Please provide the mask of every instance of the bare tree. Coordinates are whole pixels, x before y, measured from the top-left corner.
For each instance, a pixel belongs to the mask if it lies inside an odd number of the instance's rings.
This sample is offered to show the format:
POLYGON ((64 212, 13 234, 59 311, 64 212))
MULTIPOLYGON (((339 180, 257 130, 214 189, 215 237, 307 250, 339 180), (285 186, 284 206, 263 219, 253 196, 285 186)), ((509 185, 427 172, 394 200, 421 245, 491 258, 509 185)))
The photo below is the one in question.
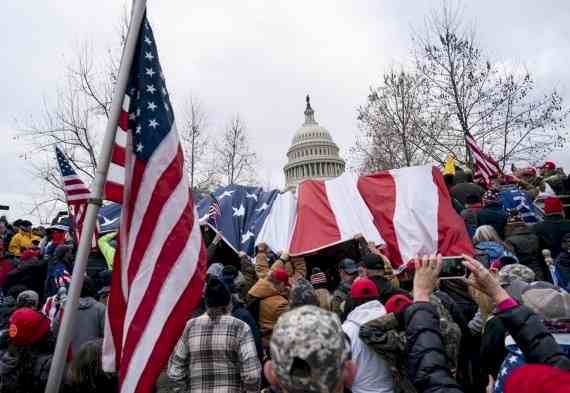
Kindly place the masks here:
POLYGON ((431 113, 424 110, 425 84, 421 76, 394 69, 384 75, 382 85, 371 90, 366 106, 358 108, 358 120, 361 133, 351 151, 352 155, 357 158, 356 167, 360 172, 368 172, 424 164, 441 158, 440 150, 446 147, 439 144, 439 136, 446 128, 445 119, 435 113, 431 113))
POLYGON ((215 184, 215 169, 211 155, 213 145, 206 132, 208 127, 206 114, 199 100, 191 95, 187 100, 181 112, 182 117, 180 133, 181 142, 185 156, 185 168, 189 176, 191 188, 200 191, 206 191, 211 189, 215 184))
POLYGON ((465 26, 459 11, 444 2, 441 10, 433 12, 427 19, 425 33, 413 35, 416 68, 429 85, 429 110, 447 113, 451 121, 448 135, 442 136, 441 141, 455 152, 456 157, 470 159, 464 142, 465 133, 470 132, 482 144, 491 149, 504 166, 517 157, 530 155, 536 159, 541 158, 563 140, 561 129, 569 112, 562 108, 562 99, 556 92, 539 98, 530 96, 534 85, 528 73, 506 72, 506 77, 501 77, 499 66, 491 63, 480 48, 473 28, 465 26))
POLYGON ((218 176, 223 179, 225 184, 234 184, 239 182, 250 183, 254 180, 255 174, 255 167, 257 160, 257 155, 252 150, 249 139, 246 132, 245 124, 237 113, 227 126, 221 138, 216 145, 214 150, 216 155, 216 168, 218 176))

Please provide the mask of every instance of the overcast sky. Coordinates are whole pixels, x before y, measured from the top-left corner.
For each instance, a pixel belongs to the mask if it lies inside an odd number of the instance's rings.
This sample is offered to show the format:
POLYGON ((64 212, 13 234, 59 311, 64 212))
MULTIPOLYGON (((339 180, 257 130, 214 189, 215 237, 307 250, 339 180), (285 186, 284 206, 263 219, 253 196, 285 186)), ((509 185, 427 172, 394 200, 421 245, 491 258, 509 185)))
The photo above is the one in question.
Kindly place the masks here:
MULTIPOLYGON (((436 1, 303 1, 299 0, 277 1, 222 1, 210 0, 166 1, 148 0, 148 14, 155 33, 161 62, 174 105, 191 93, 200 99, 208 114, 211 133, 217 133, 234 113, 239 113, 246 123, 253 145, 261 157, 261 182, 281 186, 283 182, 282 168, 292 136, 303 121, 304 97, 309 93, 318 122, 330 131, 346 159, 356 133, 355 107, 365 103, 368 90, 390 66, 410 61, 411 27, 419 27, 436 1)), ((44 99, 50 99, 63 78, 65 64, 74 59, 74 50, 87 41, 92 42, 95 57, 105 56, 106 50, 117 42, 117 28, 125 4, 119 0, 76 1, 51 0, 47 1, 14 1, 3 4, 0 34, 3 38, 3 60, 0 64, 2 87, 0 91, 0 204, 11 205, 10 218, 14 219, 28 211, 35 200, 41 200, 41 184, 32 178, 27 169, 29 162, 21 157, 27 148, 13 138, 17 135, 15 118, 21 121, 37 113, 44 99)), ((492 60, 524 65, 534 77, 537 86, 546 89, 555 87, 570 105, 570 3, 563 1, 486 1, 464 2, 464 16, 476 23, 479 41, 492 60)), ((570 170, 570 147, 552 155, 570 170)))

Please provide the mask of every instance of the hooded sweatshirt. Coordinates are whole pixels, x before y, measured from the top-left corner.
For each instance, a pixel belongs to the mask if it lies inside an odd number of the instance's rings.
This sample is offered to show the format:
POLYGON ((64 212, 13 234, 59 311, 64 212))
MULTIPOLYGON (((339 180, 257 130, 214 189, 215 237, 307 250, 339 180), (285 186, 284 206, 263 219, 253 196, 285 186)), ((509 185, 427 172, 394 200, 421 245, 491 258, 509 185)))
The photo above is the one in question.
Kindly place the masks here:
POLYGON ((359 335, 360 327, 371 320, 379 318, 386 314, 384 306, 377 300, 373 300, 357 307, 348 315, 347 319, 342 326, 345 333, 350 338, 352 354, 352 358, 356 363, 357 367, 357 371, 355 379, 351 389, 353 393, 393 393, 393 384, 392 375, 387 362, 369 347, 361 341, 359 335))
MULTIPOLYGON (((79 305, 73 332, 71 344, 72 355, 76 354, 84 343, 96 339, 103 338, 104 330, 105 310, 105 306, 91 297, 81 297, 79 300, 79 305)), ((61 321, 60 317, 53 321, 53 330, 56 335, 61 321)))
POLYGON ((259 300, 259 322, 262 338, 268 340, 272 333, 273 327, 281 315, 288 310, 288 300, 266 279, 261 279, 249 290, 249 295, 259 300))

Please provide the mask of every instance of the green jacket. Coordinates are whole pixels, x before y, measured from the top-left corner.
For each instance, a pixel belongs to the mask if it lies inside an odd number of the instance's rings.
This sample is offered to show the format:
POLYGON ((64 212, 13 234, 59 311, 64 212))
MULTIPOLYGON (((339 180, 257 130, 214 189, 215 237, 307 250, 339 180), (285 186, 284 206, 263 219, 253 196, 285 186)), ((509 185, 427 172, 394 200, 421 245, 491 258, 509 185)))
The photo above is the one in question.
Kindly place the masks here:
POLYGON ((113 264, 115 252, 115 247, 111 245, 111 241, 117 236, 117 232, 112 232, 100 237, 97 242, 100 251, 103 255, 107 263, 108 269, 111 270, 113 269, 113 264))

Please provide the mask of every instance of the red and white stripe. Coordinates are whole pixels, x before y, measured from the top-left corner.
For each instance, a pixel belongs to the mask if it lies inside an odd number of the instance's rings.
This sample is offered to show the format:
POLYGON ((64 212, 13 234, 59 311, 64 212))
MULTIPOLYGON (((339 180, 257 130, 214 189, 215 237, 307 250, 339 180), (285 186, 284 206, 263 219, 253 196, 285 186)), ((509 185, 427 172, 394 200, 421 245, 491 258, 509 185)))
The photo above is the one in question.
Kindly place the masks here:
POLYGON ((379 245, 385 244, 388 256, 395 268, 410 261, 414 256, 439 252, 447 256, 473 253, 473 248, 462 219, 453 208, 440 171, 433 166, 420 166, 380 172, 370 176, 357 177, 349 173, 329 181, 305 181, 298 186, 297 218, 288 244, 274 240, 284 236, 275 232, 283 228, 270 221, 288 214, 269 215, 264 226, 270 229, 261 231, 256 243, 265 242, 271 246, 279 243, 277 250, 289 250, 291 255, 304 255, 351 239, 357 234, 362 234, 367 240, 379 245))
POLYGON ((467 132, 465 135, 466 144, 474 159, 474 180, 487 186, 490 184, 492 178, 499 176, 501 172, 502 172, 498 163, 480 149, 471 133, 467 132))
POLYGON ((124 190, 123 190, 125 179, 125 164, 128 124, 128 113, 130 102, 130 98, 126 95, 123 101, 121 113, 119 119, 119 126, 117 127, 115 140, 112 152, 112 155, 106 182, 105 187, 105 199, 118 203, 122 203, 124 190))
POLYGON ((126 142, 124 200, 111 288, 106 320, 103 361, 105 371, 118 371, 122 393, 152 391, 155 382, 182 332, 191 312, 199 302, 205 278, 206 264, 206 255, 191 194, 183 168, 183 155, 174 126, 147 162, 138 161, 132 152, 129 134, 126 142))

